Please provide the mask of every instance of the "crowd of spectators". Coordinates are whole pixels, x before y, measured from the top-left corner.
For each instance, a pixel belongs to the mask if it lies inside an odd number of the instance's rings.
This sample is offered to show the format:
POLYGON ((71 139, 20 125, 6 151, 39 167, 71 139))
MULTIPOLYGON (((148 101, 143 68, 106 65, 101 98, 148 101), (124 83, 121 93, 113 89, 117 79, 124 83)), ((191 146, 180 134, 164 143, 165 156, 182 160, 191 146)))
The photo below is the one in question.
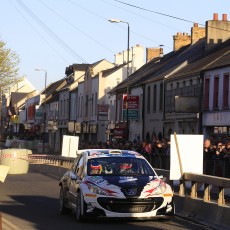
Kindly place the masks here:
POLYGON ((204 169, 204 173, 208 175, 212 175, 230 177, 230 167, 229 169, 230 163, 230 137, 222 138, 216 138, 210 137, 212 138, 206 139, 204 140, 203 161, 204 169))
MULTIPOLYGON (((136 151, 140 153, 150 162, 153 167, 165 169, 170 170, 170 141, 166 139, 153 137, 151 141, 138 141, 134 140, 133 142, 114 140, 116 141, 108 141, 104 143, 100 142, 96 144, 84 143, 82 142, 79 147, 81 149, 93 149, 91 148, 100 149, 104 149, 108 148, 113 149, 127 149, 136 151)), ((204 174, 211 175, 219 176, 230 177, 230 137, 222 137, 214 136, 204 140, 203 159, 203 170, 204 174)))

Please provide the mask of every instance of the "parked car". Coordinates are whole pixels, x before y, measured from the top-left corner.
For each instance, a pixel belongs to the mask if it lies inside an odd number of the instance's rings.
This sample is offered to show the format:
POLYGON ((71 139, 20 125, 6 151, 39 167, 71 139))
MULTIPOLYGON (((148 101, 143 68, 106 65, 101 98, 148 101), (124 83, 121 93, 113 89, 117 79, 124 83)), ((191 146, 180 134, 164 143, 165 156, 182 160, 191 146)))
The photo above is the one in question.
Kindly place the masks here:
POLYGON ((174 209, 173 192, 171 188, 155 171, 144 157, 140 154, 134 151, 124 150, 100 149, 90 149, 80 152, 74 161, 72 166, 64 175, 59 182, 60 190, 60 214, 68 213, 72 210, 75 214, 77 222, 84 220, 88 217, 133 218, 168 218, 174 215, 174 209))

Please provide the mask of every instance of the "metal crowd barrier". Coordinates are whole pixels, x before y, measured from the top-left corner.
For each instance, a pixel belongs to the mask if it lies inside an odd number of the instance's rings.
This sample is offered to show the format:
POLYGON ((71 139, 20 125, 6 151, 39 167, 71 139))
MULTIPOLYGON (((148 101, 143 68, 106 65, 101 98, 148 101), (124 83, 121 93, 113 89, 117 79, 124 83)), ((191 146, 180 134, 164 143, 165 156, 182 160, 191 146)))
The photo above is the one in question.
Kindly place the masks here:
MULTIPOLYGON (((216 159, 210 160, 206 160, 204 163, 204 174, 209 175, 227 178, 230 178, 230 157, 228 158, 216 159)), ((168 170, 170 169, 170 156, 159 156, 155 155, 148 159, 152 166, 155 168, 163 169, 168 170)))

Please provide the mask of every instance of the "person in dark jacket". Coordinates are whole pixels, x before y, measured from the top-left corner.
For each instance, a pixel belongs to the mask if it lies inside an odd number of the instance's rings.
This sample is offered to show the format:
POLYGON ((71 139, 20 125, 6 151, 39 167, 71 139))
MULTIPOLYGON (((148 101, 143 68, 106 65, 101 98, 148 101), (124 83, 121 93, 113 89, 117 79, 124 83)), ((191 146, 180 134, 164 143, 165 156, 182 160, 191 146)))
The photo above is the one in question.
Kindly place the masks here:
POLYGON ((204 174, 210 175, 214 175, 214 171, 213 173, 214 167, 215 150, 211 144, 210 140, 208 139, 207 138, 204 142, 203 155, 203 170, 204 174))

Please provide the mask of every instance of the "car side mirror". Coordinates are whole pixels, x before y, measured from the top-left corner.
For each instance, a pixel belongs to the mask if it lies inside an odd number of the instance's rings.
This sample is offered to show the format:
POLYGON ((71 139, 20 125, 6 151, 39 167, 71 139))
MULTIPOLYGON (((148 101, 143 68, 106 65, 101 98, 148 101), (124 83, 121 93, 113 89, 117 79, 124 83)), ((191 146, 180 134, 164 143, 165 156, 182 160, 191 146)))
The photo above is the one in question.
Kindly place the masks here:
POLYGON ((77 180, 77 175, 72 172, 71 171, 70 176, 71 180, 77 180))

